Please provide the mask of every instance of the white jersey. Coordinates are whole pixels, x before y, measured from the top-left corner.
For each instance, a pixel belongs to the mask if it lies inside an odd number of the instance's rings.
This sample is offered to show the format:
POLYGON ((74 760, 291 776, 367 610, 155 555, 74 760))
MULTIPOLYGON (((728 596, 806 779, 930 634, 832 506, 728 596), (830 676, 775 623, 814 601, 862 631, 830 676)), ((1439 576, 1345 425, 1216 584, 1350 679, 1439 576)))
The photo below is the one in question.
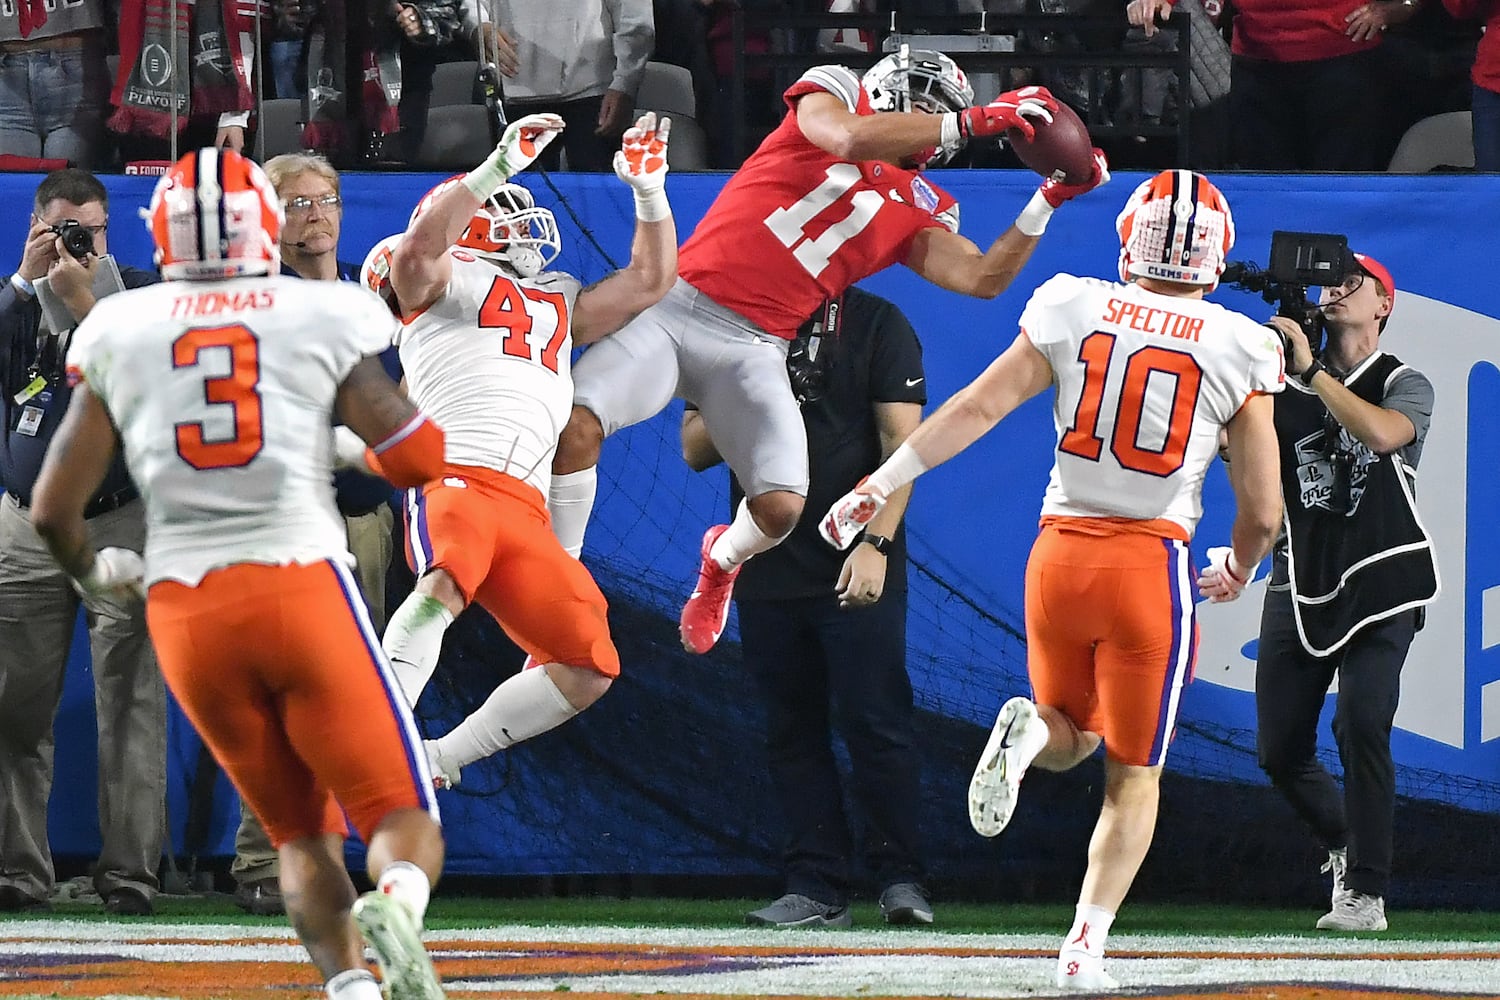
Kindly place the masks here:
POLYGON ((357 284, 271 276, 213 281, 172 281, 102 298, 76 330, 68 354, 70 376, 84 380, 109 410, 123 442, 126 461, 147 508, 146 582, 171 578, 193 586, 212 569, 240 563, 292 564, 334 559, 352 563, 332 487, 332 423, 336 390, 360 360, 388 348, 397 325, 386 306, 357 284))
POLYGON ((1159 295, 1135 285, 1059 274, 1038 287, 1022 313, 1020 327, 1051 364, 1057 387, 1054 415, 1058 436, 1055 462, 1042 508, 1043 516, 1105 517, 1141 520, 1166 519, 1182 527, 1191 536, 1202 513, 1201 484, 1218 450, 1219 431, 1253 394, 1280 392, 1285 382, 1281 343, 1273 331, 1242 315, 1203 300, 1159 295))
POLYGON ((550 487, 551 465, 559 437, 572 411, 571 316, 581 283, 560 271, 524 279, 459 247, 450 248, 452 271, 448 288, 430 307, 408 320, 396 336, 409 393, 418 406, 444 430, 446 462, 493 469, 535 486, 545 498, 550 487))

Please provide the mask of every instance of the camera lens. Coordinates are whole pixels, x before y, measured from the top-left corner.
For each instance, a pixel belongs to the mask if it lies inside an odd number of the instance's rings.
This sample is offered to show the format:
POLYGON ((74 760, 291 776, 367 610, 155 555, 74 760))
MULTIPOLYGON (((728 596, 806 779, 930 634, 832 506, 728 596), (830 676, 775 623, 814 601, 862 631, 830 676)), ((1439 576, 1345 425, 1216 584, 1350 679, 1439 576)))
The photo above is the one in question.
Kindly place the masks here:
POLYGON ((75 258, 82 259, 94 252, 94 243, 93 234, 90 229, 74 221, 68 221, 55 230, 60 237, 68 253, 75 258))

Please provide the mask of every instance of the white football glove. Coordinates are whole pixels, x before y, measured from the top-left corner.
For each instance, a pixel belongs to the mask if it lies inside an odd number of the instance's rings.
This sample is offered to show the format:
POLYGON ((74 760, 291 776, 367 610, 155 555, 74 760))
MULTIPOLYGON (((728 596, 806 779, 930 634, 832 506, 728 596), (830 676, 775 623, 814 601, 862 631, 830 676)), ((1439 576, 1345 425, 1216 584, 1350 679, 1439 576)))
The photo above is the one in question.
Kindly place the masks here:
POLYGON ((462 183, 479 198, 488 198, 500 186, 535 162, 544 150, 564 129, 565 123, 559 116, 552 114, 532 114, 519 119, 508 126, 493 151, 485 161, 465 176, 462 183))
POLYGON ((366 443, 358 434, 346 426, 341 425, 333 427, 334 443, 334 470, 351 469, 362 472, 369 473, 373 472, 366 460, 366 443))
POLYGON ((670 206, 665 197, 664 188, 668 169, 667 156, 671 119, 663 116, 659 123, 654 112, 646 112, 639 117, 634 125, 624 133, 621 149, 614 155, 613 166, 618 177, 633 188, 638 218, 644 221, 659 221, 670 215, 670 206))
POLYGON ((140 598, 145 597, 143 559, 139 553, 119 547, 106 547, 96 552, 94 561, 88 572, 76 581, 77 586, 84 594, 92 596, 119 595, 128 594, 140 598))
POLYGON ((1234 555, 1231 546, 1208 548, 1209 566, 1203 569, 1196 581, 1201 595, 1208 598, 1213 603, 1224 603, 1236 600, 1254 577, 1256 567, 1242 567, 1234 555))
POLYGON ((819 524, 819 531, 826 542, 840 550, 847 549, 859 536, 869 522, 876 516, 886 503, 887 498, 875 492, 865 480, 833 504, 819 524))

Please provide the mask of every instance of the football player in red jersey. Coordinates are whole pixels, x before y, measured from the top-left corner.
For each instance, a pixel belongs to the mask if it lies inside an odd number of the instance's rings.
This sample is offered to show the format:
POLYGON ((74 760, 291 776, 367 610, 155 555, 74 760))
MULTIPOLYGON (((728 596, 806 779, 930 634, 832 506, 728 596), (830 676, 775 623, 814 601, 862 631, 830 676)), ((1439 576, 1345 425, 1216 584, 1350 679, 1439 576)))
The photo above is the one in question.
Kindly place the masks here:
POLYGON ((748 497, 730 524, 711 527, 703 538, 698 582, 681 615, 682 642, 690 652, 706 653, 723 633, 734 578, 742 562, 787 537, 801 516, 809 475, 804 426, 785 371, 786 350, 799 325, 822 303, 868 275, 900 262, 943 288, 988 299, 1005 290, 1033 251, 1054 208, 1108 180, 1104 155, 1096 150, 1094 176, 1078 186, 1046 180, 1008 230, 985 252, 958 233, 958 205, 919 171, 944 161, 969 138, 998 136, 1012 127, 1030 138, 1037 122, 1050 122, 1057 101, 1040 86, 1004 93, 988 105, 972 106, 973 92, 962 70, 944 54, 904 49, 878 62, 862 79, 844 66, 810 68, 785 94, 788 116, 731 178, 679 254, 679 282, 665 298, 606 341, 588 350, 575 368, 574 408, 558 449, 549 504, 561 543, 576 555, 580 550, 597 483, 595 468, 605 436, 659 413, 674 395, 692 401, 748 497))

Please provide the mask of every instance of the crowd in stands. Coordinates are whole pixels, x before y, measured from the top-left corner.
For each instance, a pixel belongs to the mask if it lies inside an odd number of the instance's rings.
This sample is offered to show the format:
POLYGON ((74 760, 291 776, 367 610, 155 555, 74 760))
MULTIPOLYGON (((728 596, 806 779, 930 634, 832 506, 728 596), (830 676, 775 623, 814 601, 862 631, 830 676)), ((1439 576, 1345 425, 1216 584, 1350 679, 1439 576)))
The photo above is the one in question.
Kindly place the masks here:
MULTIPOLYGON (((1384 170, 1405 129, 1426 116, 1471 109, 1478 169, 1500 169, 1500 43, 1484 31, 1500 18, 1497 0, 1028 0, 562 0, 234 0, 192 4, 176 0, 76 0, 65 4, 17 3, 0 12, 0 168, 46 170, 68 163, 104 172, 169 159, 174 127, 180 149, 211 143, 253 150, 261 101, 300 101, 300 143, 344 167, 442 166, 421 157, 437 69, 442 63, 490 64, 509 112, 556 111, 572 126, 550 156, 553 169, 606 170, 652 61, 683 67, 692 77, 692 114, 707 138, 701 166, 732 169, 781 116, 780 93, 801 70, 756 59, 766 55, 805 55, 813 61, 872 62, 889 38, 865 24, 829 29, 776 26, 778 14, 875 14, 904 38, 926 34, 939 18, 995 16, 999 36, 1005 15, 1042 14, 1059 16, 1058 31, 1027 27, 995 39, 996 50, 1070 54, 1170 53, 1178 36, 1165 19, 1185 11, 1192 26, 1194 73, 1184 89, 1173 71, 1034 67, 1004 72, 1006 86, 1043 82, 1084 115, 1118 166, 1290 170, 1384 170), (746 14, 743 115, 734 113, 735 15, 746 14), (1180 150, 1170 128, 1190 114, 1191 147, 1180 150)), ((972 165, 1014 165, 981 152, 972 165)), ((476 78, 472 102, 485 98, 476 78)))

